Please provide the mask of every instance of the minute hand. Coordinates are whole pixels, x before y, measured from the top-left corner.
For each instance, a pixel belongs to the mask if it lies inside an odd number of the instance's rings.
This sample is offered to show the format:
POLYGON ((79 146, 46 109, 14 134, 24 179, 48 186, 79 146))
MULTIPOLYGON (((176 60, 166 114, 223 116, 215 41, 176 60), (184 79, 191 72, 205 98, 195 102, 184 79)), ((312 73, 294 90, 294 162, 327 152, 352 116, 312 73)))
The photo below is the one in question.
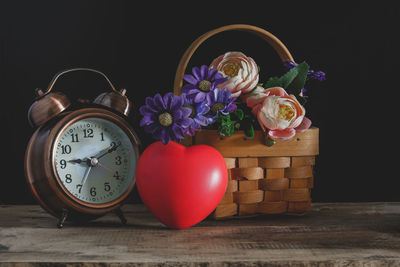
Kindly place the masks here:
POLYGON ((98 159, 99 159, 104 156, 110 153, 111 153, 117 149, 121 144, 117 144, 119 145, 116 145, 108 149, 108 150, 97 156, 93 156, 98 159))

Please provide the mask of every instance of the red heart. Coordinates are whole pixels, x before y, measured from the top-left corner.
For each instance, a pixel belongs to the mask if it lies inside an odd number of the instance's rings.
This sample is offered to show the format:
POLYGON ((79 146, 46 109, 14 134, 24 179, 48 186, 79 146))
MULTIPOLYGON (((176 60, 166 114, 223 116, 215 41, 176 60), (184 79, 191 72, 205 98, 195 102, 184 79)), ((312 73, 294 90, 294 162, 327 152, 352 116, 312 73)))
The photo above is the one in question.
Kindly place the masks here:
POLYGON ((164 145, 160 142, 155 142, 148 147, 139 158, 136 174, 136 183, 141 199, 156 218, 165 225, 172 228, 183 229, 194 225, 206 218, 216 207, 222 199, 227 187, 228 175, 226 164, 221 154, 215 148, 205 145, 198 145, 187 147, 174 142, 164 145))

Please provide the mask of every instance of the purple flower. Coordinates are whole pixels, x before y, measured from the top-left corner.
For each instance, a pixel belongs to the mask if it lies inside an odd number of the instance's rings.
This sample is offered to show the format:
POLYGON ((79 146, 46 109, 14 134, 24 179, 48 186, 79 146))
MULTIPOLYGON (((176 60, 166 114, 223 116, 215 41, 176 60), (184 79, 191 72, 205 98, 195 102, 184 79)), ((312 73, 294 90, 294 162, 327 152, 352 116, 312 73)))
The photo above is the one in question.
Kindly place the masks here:
POLYGON ((168 144, 170 140, 178 142, 181 140, 188 131, 189 126, 191 125, 193 120, 190 116, 192 111, 190 108, 184 107, 184 98, 181 96, 176 96, 171 93, 167 93, 162 98, 160 94, 156 94, 154 98, 146 97, 145 101, 146 105, 141 106, 139 110, 143 117, 140 122, 140 126, 144 127, 145 132, 150 133, 155 139, 160 140, 164 145, 168 144))
POLYGON ((210 92, 207 96, 207 104, 210 108, 209 117, 213 123, 215 118, 219 116, 219 114, 227 115, 231 112, 235 110, 236 110, 237 106, 232 103, 237 99, 235 98, 230 98, 231 94, 231 92, 226 90, 226 88, 222 89, 217 88, 210 92))
POLYGON ((210 109, 207 105, 205 100, 199 103, 195 103, 193 99, 189 98, 184 94, 183 93, 184 103, 184 107, 190 108, 191 109, 191 113, 189 117, 193 119, 192 124, 189 126, 188 131, 188 135, 193 136, 194 136, 195 132, 201 130, 202 125, 203 126, 207 126, 209 123, 208 117, 206 117, 206 115, 210 110, 210 109))
POLYGON ((192 70, 193 75, 188 74, 184 75, 183 79, 189 83, 182 87, 182 93, 186 94, 188 98, 194 99, 194 102, 197 103, 204 101, 207 95, 211 91, 213 91, 216 86, 228 80, 221 75, 216 68, 209 69, 205 64, 200 67, 194 67, 192 70))
MULTIPOLYGON (((309 70, 307 76, 307 78, 311 79, 315 79, 320 81, 324 81, 326 79, 326 75, 324 72, 320 71, 309 70)), ((291 69, 297 66, 298 64, 292 61, 285 61, 284 64, 286 68, 290 70, 291 69)))
POLYGON ((326 78, 326 76, 324 72, 320 71, 314 72, 316 71, 310 70, 308 72, 308 77, 312 79, 314 79, 320 81, 324 81, 326 78))

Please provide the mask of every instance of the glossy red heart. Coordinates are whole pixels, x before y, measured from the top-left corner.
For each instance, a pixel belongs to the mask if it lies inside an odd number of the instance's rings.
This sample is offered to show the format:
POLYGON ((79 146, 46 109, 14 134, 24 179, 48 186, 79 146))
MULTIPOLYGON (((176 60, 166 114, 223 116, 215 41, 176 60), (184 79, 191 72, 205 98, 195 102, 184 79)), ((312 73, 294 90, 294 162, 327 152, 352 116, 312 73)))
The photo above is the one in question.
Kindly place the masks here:
POLYGON ((147 207, 158 220, 167 226, 172 228, 183 229, 194 225, 206 218, 216 207, 222 199, 227 187, 228 177, 228 171, 224 160, 222 156, 217 150, 210 146, 204 145, 198 145, 187 147, 174 142, 164 145, 159 141, 150 145, 142 154, 139 159, 136 174, 136 183, 141 199, 147 207))

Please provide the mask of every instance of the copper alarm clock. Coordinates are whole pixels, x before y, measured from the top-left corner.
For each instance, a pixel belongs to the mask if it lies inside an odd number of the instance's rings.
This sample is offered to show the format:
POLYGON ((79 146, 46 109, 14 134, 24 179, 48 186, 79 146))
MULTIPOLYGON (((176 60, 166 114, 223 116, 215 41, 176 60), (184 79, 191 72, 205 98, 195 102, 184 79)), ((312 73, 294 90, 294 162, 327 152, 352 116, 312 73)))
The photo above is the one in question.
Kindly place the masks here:
POLYGON ((33 194, 43 208, 58 219, 57 227, 61 228, 66 220, 84 221, 97 218, 109 212, 115 212, 120 218, 122 222, 127 223, 120 208, 134 188, 136 166, 139 155, 139 139, 127 121, 127 116, 131 109, 132 104, 126 96, 126 89, 118 91, 104 73, 93 69, 81 68, 75 68, 59 72, 52 79, 46 91, 37 90, 37 98, 30 108, 28 114, 29 123, 36 129, 28 144, 25 157, 25 171, 28 183, 33 194), (94 72, 103 76, 111 87, 111 91, 103 93, 96 98, 93 102, 76 109, 70 109, 71 104, 67 97, 60 92, 52 92, 53 86, 60 76, 72 71, 87 71, 94 72))

